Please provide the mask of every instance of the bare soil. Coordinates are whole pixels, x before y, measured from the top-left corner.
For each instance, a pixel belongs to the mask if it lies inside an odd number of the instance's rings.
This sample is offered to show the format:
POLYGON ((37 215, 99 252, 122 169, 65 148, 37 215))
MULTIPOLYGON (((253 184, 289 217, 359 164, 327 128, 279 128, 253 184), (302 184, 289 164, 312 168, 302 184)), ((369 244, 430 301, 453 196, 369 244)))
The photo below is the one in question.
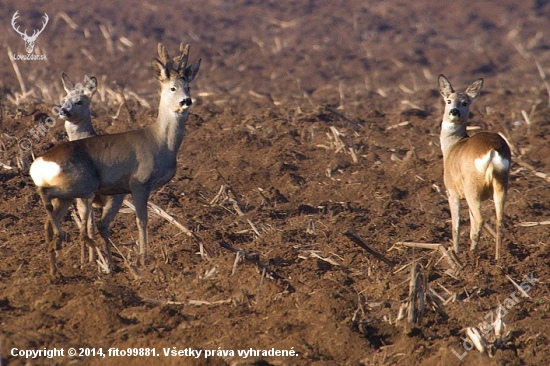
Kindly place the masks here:
MULTIPOLYGON (((0 3, 1 34, 2 145, 0 161, 16 169, 0 168, 0 365, 458 365, 546 365, 549 352, 549 226, 524 227, 519 223, 548 221, 550 191, 544 173, 550 173, 550 114, 548 94, 537 66, 550 73, 550 4, 545 1, 458 1, 437 3, 430 1, 189 1, 153 2, 131 0, 117 4, 82 1, 17 2, 12 0, 0 3), (27 171, 32 154, 19 152, 18 143, 29 140, 36 156, 66 138, 61 121, 48 128, 37 142, 30 132, 44 122, 63 93, 59 76, 63 70, 75 79, 95 75, 101 87, 92 104, 95 125, 102 134, 133 129, 153 122, 157 113, 158 87, 149 64, 161 41, 173 55, 182 41, 191 44, 191 60, 202 57, 202 66, 192 86, 194 102, 174 179, 152 195, 151 200, 196 234, 196 241, 156 214, 150 214, 149 264, 134 277, 122 257, 135 264, 137 229, 133 212, 121 212, 112 225, 118 268, 112 275, 98 273, 97 264, 80 262, 77 228, 69 214, 62 224, 68 237, 57 254, 62 280, 50 279, 43 230, 45 212, 27 171), (464 202, 459 258, 465 266, 457 276, 449 276, 441 252, 395 245, 403 241, 450 244, 450 213, 444 196, 439 131, 443 102, 437 90, 437 74, 444 73, 456 88, 464 88, 479 77, 485 78, 483 92, 472 108, 471 125, 504 134, 513 146, 514 160, 506 211, 503 259, 494 262, 494 238, 485 230, 477 252, 469 253, 467 208, 464 202), (510 304, 509 297, 516 298, 504 316, 510 338, 492 356, 464 348, 465 330, 491 318, 500 304, 510 304), (11 355, 13 348, 34 350, 72 348, 155 348, 159 357, 40 357, 31 361, 11 355), (417 260, 424 283, 442 297, 439 310, 428 295, 420 325, 397 319, 401 307, 408 300, 410 267, 417 260), (35 54, 48 56, 46 61, 15 61, 29 94, 24 97, 6 50, 25 55, 24 41, 9 25, 17 9, 22 30, 40 27, 44 11, 50 20, 36 42, 35 54), (343 234, 351 229, 396 265, 380 262, 343 234), (239 259, 233 274, 236 255, 220 245, 229 244, 268 266, 280 279, 271 278, 252 261, 239 259), (295 356, 238 356, 238 350, 294 350, 295 356), (203 357, 164 356, 162 348, 203 350, 203 357), (520 283, 530 274, 537 279, 523 298, 507 276, 520 283), (208 260, 198 255, 200 241, 214 253, 208 260), (214 351, 213 357, 203 358, 206 350, 214 351)), ((490 201, 484 204, 485 218, 494 227, 494 210, 490 201)))

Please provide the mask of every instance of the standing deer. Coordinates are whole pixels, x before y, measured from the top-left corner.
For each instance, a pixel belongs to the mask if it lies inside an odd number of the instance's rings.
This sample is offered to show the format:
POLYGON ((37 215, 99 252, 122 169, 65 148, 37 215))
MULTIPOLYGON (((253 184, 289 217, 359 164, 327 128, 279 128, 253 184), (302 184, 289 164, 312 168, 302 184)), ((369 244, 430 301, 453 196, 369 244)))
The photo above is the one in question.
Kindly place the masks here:
POLYGON ((28 54, 32 53, 34 49, 36 40, 37 38, 42 32, 45 28, 49 20, 48 14, 44 13, 44 21, 41 30, 35 29, 31 37, 27 35, 27 29, 23 32, 19 31, 19 26, 16 27, 16 19, 19 18, 18 11, 16 11, 12 18, 11 24, 13 28, 23 39, 25 43, 25 49, 28 54))
POLYGON ((468 121, 470 104, 478 97, 483 83, 483 79, 478 79, 463 92, 455 92, 447 78, 440 74, 438 80, 440 93, 445 100, 445 108, 441 128, 440 140, 444 163, 444 182, 447 190, 452 222, 452 231, 454 251, 458 254, 458 249, 460 217, 460 199, 466 198, 470 213, 470 222, 471 228, 470 235, 471 243, 470 250, 476 249, 484 221, 481 212, 481 202, 492 197, 495 203, 497 232, 495 260, 500 258, 502 238, 502 224, 505 202, 507 194, 511 159, 511 153, 508 144, 499 134, 488 132, 480 132, 469 137, 466 130, 468 121))
MULTIPOLYGON (((65 120, 65 128, 70 141, 78 140, 84 138, 97 135, 94 129, 91 121, 90 102, 97 89, 97 80, 94 76, 90 78, 86 77, 84 84, 76 84, 69 78, 67 74, 62 73, 62 82, 67 95, 63 100, 59 113, 60 118, 65 120)), ((78 213, 80 218, 81 262, 84 263, 85 259, 85 251, 87 244, 93 241, 93 233, 94 229, 93 225, 92 204, 102 208, 102 213, 101 218, 98 224, 98 229, 105 243, 109 264, 112 268, 114 265, 110 248, 109 233, 109 227, 111 222, 114 218, 122 205, 125 195, 121 194, 113 196, 103 196, 95 195, 93 198, 87 199, 80 198, 76 199, 78 213), (81 219, 85 217, 88 218, 86 222, 81 219)), ((95 261, 95 254, 91 246, 89 249, 89 261, 95 261)), ((51 221, 47 220, 45 225, 49 225, 48 232, 52 230, 51 221)))
POLYGON ((30 168, 30 173, 48 214, 47 218, 53 226, 53 230, 49 231, 46 223, 45 235, 50 255, 50 271, 53 276, 57 274, 55 250, 60 247, 63 233, 59 223, 74 198, 89 198, 95 193, 108 196, 130 193, 134 202, 139 236, 140 264, 145 265, 147 257, 147 202, 151 191, 167 183, 175 175, 177 154, 183 139, 189 109, 192 104, 189 85, 196 76, 200 66, 200 59, 188 67, 189 46, 181 43, 179 56, 172 60, 162 44, 157 45, 159 58, 152 60, 154 74, 161 85, 161 93, 157 122, 140 129, 111 135, 99 135, 59 144, 34 161, 30 168))

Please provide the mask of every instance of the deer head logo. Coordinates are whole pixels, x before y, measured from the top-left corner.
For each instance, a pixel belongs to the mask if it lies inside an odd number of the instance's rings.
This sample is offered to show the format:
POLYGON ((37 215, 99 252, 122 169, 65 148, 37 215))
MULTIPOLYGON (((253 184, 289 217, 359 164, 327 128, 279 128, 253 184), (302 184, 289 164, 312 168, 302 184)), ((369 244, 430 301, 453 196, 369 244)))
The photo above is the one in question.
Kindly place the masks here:
POLYGON ((41 30, 35 29, 32 36, 27 35, 27 29, 23 32, 19 31, 19 26, 16 27, 16 20, 19 16, 17 10, 12 17, 11 24, 13 28, 23 39, 25 43, 25 49, 28 54, 32 53, 34 49, 36 39, 43 31, 47 24, 49 19, 48 15, 44 12, 44 21, 41 30))

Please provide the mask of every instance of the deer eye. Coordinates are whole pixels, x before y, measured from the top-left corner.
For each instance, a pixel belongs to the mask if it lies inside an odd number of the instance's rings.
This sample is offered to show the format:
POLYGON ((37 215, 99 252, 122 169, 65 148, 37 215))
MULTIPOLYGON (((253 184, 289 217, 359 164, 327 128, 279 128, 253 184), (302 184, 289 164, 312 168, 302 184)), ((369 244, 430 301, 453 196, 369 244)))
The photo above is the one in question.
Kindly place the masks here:
POLYGON ((464 101, 463 103, 462 101, 462 106, 466 107, 468 104, 468 103, 464 101))
POLYGON ((447 104, 451 104, 451 100, 449 100, 451 99, 447 100, 447 104))
POLYGON ((77 105, 81 105, 82 104, 82 100, 81 102, 80 100, 75 103, 77 105))
POLYGON ((175 87, 171 87, 170 89, 173 93, 174 91, 175 93, 176 89, 175 87))

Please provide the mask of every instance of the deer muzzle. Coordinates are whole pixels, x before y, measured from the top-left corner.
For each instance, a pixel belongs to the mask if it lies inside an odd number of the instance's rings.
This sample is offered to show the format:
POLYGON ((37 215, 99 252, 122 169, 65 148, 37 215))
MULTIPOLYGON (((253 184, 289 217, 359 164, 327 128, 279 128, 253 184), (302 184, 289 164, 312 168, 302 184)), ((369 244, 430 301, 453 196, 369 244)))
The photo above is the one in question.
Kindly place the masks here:
POLYGON ((450 113, 451 116, 458 118, 460 117, 460 111, 456 108, 452 108, 454 109, 451 109, 449 113, 450 113))
POLYGON ((59 116, 63 119, 66 119, 71 117, 71 113, 65 108, 61 108, 59 112, 59 116))
POLYGON ((188 107, 192 105, 192 101, 191 98, 187 98, 183 99, 180 103, 180 106, 183 107, 188 107))

